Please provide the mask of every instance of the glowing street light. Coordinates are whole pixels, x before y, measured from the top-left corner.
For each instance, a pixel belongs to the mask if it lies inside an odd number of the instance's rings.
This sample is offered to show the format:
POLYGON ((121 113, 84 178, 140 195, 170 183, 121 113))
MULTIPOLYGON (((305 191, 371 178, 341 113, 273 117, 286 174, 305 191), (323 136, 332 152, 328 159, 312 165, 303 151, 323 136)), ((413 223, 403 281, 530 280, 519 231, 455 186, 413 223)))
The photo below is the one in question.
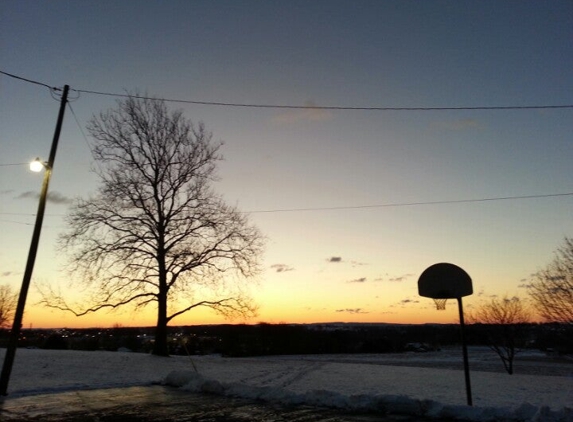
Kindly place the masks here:
POLYGON ((29 166, 30 170, 34 172, 39 172, 43 170, 46 166, 46 163, 42 162, 39 158, 37 158, 31 162, 29 166))

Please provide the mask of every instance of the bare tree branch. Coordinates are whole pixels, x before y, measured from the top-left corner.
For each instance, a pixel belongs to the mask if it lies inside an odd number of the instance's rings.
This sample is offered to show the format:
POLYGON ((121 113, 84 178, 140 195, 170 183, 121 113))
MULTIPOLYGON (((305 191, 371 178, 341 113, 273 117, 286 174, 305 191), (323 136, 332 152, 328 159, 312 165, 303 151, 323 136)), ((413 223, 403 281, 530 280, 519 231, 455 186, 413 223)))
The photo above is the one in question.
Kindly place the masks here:
POLYGON ((257 308, 249 301, 242 298, 232 297, 234 298, 228 298, 211 301, 204 300, 191 304, 184 308, 174 313, 168 317, 168 321, 191 310, 198 307, 208 307, 223 315, 230 317, 237 316, 248 317, 256 315, 257 308))

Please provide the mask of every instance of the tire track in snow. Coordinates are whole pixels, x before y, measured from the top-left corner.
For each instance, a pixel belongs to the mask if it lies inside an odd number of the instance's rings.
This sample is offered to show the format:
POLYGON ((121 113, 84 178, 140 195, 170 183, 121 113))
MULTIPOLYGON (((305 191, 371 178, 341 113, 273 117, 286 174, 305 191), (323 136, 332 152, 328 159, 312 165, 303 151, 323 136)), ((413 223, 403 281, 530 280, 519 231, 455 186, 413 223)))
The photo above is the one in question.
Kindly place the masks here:
POLYGON ((319 369, 326 364, 322 362, 307 362, 293 365, 279 365, 275 370, 271 369, 259 374, 247 377, 241 379, 240 382, 250 384, 254 383, 260 386, 275 386, 284 388, 302 379, 309 374, 319 369))
POLYGON ((314 362, 312 363, 306 363, 299 367, 298 370, 293 373, 291 377, 281 384, 281 387, 285 388, 291 385, 304 378, 311 373, 323 367, 326 363, 318 362, 314 362))

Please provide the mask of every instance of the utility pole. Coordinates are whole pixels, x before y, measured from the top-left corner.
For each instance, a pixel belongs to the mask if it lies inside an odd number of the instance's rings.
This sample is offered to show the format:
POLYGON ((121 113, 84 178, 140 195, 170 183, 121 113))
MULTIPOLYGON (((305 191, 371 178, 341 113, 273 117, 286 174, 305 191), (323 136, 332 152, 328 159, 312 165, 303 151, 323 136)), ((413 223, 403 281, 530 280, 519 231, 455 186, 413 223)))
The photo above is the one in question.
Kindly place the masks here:
POLYGON ((53 167, 62 125, 69 90, 69 86, 65 84, 61 99, 59 112, 48 161, 45 165, 45 170, 42 187, 34 229, 23 279, 8 345, 0 378, 0 395, 7 395, 7 390, 21 329, 25 305, 36 257, 41 231, 46 203, 49 183, 53 167))

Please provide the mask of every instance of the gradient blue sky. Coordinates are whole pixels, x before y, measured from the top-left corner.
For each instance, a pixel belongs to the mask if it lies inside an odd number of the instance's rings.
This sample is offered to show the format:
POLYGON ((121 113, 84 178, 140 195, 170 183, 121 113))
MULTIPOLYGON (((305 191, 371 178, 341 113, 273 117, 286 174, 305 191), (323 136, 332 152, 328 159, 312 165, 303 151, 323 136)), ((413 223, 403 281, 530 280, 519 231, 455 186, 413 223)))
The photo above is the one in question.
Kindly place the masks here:
MULTIPOLYGON (((573 236, 573 197, 435 205, 282 212, 265 211, 457 200, 573 192, 573 109, 485 111, 351 111, 256 109, 174 104, 194 121, 203 120, 216 139, 225 141, 217 189, 230 202, 252 213, 252 219, 269 239, 264 261, 265 270, 252 290, 261 307, 259 321, 274 322, 355 321, 402 322, 453 322, 456 307, 436 313, 430 300, 417 296, 417 277, 428 265, 445 261, 460 265, 473 277, 475 294, 466 300, 469 308, 493 295, 523 295, 529 275, 548 263, 565 236, 573 236)), ((573 1, 144 1, 3 1, 0 6, 1 70, 56 86, 119 93, 136 90, 163 98, 240 103, 374 107, 434 107, 573 104, 573 1)), ((54 245, 71 197, 86 195, 97 186, 90 151, 71 113, 67 110, 51 186, 55 201, 49 203, 33 282, 55 283, 72 295, 81 289, 69 287, 54 245)), ((58 106, 45 88, 0 76, 0 164, 22 163, 49 152, 58 106)), ((19 289, 31 235, 41 178, 21 166, 0 166, 0 283, 19 289)), ((102 314, 82 321, 36 307, 37 294, 32 287, 25 325, 43 326, 106 325, 117 322, 127 325, 153 324, 153 314, 102 314)), ((115 105, 113 97, 84 94, 71 104, 82 128, 92 115, 115 105)), ((223 321, 198 311, 173 322, 182 324, 223 321)))

